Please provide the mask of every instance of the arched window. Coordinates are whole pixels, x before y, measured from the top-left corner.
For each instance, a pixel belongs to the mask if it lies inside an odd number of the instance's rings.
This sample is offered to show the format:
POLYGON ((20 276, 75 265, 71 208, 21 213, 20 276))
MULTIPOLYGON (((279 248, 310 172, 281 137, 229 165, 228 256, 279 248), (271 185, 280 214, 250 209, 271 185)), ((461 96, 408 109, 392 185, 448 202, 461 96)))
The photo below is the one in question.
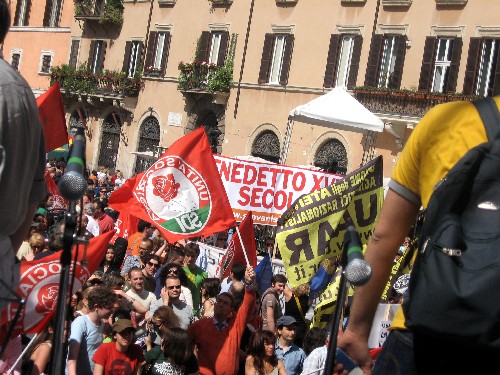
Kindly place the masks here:
MULTIPOLYGON (((140 128, 139 137, 138 152, 148 152, 152 155, 156 155, 157 147, 160 141, 160 126, 158 121, 154 116, 150 116, 144 120, 140 128)), ((146 170, 154 163, 154 159, 137 155, 135 166, 135 174, 140 173, 146 170)))
POLYGON ((314 166, 321 168, 326 171, 333 173, 341 174, 345 175, 346 173, 348 164, 347 153, 344 146, 339 140, 335 139, 330 139, 323 143, 318 149, 315 156, 314 161, 314 166))
POLYGON ((275 133, 267 129, 257 136, 253 144, 252 149, 251 155, 262 158, 271 162, 278 163, 279 161, 280 149, 280 145, 279 140, 275 133))
POLYGON ((219 137, 223 134, 222 133, 218 126, 217 116, 213 111, 209 110, 203 110, 199 115, 196 124, 195 128, 202 126, 204 126, 209 140, 212 151, 215 154, 220 154, 222 150, 221 149, 219 141, 219 137))
POLYGON ((105 119, 102 126, 102 136, 99 151, 98 166, 103 166, 112 170, 114 170, 116 166, 117 157, 120 139, 120 129, 122 125, 120 117, 118 113, 112 112, 105 119))
POLYGON ((68 133, 70 136, 74 136, 77 128, 81 128, 85 127, 87 120, 84 109, 80 107, 76 109, 75 109, 71 115, 70 117, 69 124, 69 128, 68 133))

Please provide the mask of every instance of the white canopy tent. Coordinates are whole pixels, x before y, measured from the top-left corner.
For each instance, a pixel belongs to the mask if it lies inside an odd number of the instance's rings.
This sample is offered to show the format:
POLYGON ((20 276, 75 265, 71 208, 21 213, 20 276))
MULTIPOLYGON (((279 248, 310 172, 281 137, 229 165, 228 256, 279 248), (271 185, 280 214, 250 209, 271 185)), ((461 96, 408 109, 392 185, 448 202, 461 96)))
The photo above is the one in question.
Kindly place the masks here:
POLYGON ((313 124, 327 126, 338 129, 345 130, 367 132, 382 132, 384 129, 384 123, 375 115, 366 108, 342 87, 336 87, 331 91, 305 104, 298 106, 290 112, 282 150, 280 157, 280 164, 284 164, 288 153, 293 127, 294 120, 313 124))

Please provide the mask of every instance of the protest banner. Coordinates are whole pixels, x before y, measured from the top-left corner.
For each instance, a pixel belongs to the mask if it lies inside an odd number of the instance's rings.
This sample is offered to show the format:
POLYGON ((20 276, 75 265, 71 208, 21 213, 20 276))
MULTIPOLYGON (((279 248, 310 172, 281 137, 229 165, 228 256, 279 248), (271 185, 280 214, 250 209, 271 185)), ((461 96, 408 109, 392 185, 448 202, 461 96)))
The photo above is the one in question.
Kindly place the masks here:
POLYGON ((371 235, 383 201, 382 157, 378 157, 334 184, 301 197, 279 218, 276 238, 284 263, 290 286, 294 287, 311 280, 316 273, 322 260, 339 255, 343 247, 343 238, 346 227, 344 217, 347 212, 360 235, 362 244, 366 244, 371 235))
POLYGON ((222 181, 227 194, 236 221, 240 222, 248 211, 252 211, 254 224, 259 224, 276 226, 277 220, 285 210, 289 208, 295 200, 301 196, 330 185, 343 178, 343 176, 330 173, 283 165, 240 160, 218 155, 213 155, 222 181))

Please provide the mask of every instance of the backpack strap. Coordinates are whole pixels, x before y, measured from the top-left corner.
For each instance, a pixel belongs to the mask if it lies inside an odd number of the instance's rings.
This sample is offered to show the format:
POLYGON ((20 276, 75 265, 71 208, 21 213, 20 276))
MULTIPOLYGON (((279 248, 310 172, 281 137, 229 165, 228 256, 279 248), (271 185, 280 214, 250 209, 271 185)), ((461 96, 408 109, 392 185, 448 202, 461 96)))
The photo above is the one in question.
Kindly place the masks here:
POLYGON ((500 138, 500 113, 496 104, 492 97, 486 97, 481 99, 473 101, 473 103, 477 109, 479 113, 485 127, 488 139, 489 140, 500 138))

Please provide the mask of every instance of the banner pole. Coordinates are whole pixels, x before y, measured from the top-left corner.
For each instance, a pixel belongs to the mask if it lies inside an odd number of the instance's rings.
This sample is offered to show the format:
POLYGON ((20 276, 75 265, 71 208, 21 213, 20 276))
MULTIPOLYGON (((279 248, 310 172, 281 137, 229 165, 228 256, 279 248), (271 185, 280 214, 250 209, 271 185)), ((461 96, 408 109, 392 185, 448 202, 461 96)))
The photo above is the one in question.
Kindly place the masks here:
POLYGON ((8 375, 12 374, 12 373, 17 365, 26 354, 27 352, 35 342, 36 337, 37 339, 38 333, 35 333, 33 337, 27 345, 21 354, 17 359, 12 366, 7 372, 6 374, 8 375))
POLYGON ((242 247, 243 253, 244 254, 247 266, 251 265, 250 264, 244 243, 238 226, 236 226, 236 230, 239 238, 240 239, 240 243, 242 247))

